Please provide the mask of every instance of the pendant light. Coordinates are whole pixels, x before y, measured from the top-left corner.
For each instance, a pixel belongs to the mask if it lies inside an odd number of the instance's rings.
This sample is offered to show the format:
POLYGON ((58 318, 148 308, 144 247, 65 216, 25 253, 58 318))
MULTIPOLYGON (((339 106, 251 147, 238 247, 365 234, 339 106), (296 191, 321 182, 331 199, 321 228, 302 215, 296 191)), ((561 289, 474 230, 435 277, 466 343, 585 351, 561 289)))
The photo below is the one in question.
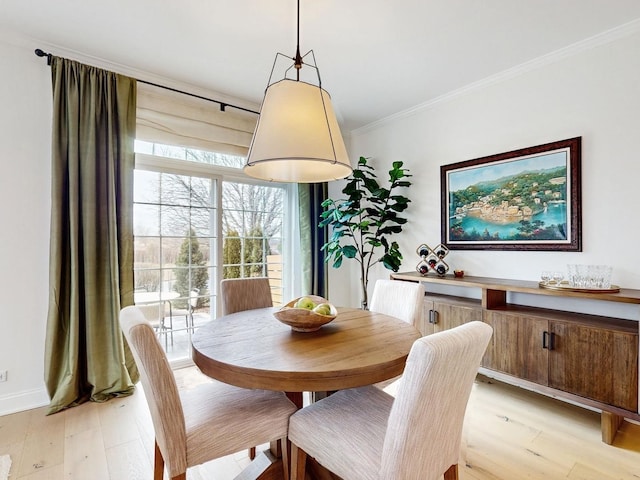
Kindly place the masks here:
POLYGON ((276 55, 245 166, 243 170, 249 176, 269 181, 282 182, 314 183, 340 179, 349 175, 352 171, 346 149, 329 95, 322 87, 319 73, 312 50, 303 56, 300 55, 300 0, 297 1, 297 44, 295 58, 290 58, 280 53, 276 55), (279 55, 295 62, 285 70, 284 79, 271 83, 279 55), (316 70, 318 85, 314 85, 300 80, 300 70, 304 65, 316 70), (293 66, 297 75, 295 80, 286 77, 293 66), (303 61, 310 56, 313 64, 303 61))

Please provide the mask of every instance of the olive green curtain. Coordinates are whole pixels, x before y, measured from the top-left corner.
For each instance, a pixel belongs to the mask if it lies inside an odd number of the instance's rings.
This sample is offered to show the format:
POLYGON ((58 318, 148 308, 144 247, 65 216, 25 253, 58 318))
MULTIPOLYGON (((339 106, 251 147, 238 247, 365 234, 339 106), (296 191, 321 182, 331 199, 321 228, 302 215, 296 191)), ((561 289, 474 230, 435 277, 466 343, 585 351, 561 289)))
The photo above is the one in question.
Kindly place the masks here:
POLYGON ((328 197, 328 186, 326 182, 319 183, 298 184, 300 236, 300 251, 302 270, 302 293, 317 295, 325 298, 328 293, 327 270, 324 253, 321 249, 326 242, 327 236, 326 229, 319 227, 322 210, 321 204, 328 197))
POLYGON ((54 56, 51 63, 53 91, 52 164, 52 203, 50 253, 49 304, 45 350, 45 381, 51 399, 49 414, 88 401, 105 401, 112 397, 131 394, 139 375, 119 326, 118 318, 121 307, 133 303, 133 215, 132 211, 135 125, 136 119, 136 83, 134 79, 54 56))

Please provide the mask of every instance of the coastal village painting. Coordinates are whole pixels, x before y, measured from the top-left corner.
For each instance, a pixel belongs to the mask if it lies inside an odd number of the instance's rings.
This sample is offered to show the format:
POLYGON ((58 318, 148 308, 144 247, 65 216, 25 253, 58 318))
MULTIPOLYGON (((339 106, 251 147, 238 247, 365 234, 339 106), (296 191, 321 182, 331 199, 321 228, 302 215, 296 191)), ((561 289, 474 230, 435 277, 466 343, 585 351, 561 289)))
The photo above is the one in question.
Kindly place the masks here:
POLYGON ((447 245, 453 245, 478 242, 521 243, 568 242, 570 238, 570 212, 571 206, 568 179, 570 172, 568 150, 555 151, 448 170, 446 174, 447 208, 447 245))

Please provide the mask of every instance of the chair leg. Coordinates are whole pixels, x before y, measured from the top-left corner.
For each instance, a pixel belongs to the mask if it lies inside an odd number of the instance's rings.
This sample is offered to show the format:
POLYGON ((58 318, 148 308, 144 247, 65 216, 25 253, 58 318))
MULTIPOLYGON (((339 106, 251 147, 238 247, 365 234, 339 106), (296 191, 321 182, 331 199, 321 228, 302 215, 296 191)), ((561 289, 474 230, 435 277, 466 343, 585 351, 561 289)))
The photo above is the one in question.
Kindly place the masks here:
POLYGON ((281 458, 283 467, 283 480, 290 480, 289 475, 290 466, 289 455, 290 443, 286 437, 279 441, 282 454, 281 458))
MULTIPOLYGON (((168 317, 164 316, 162 318, 162 324, 164 328, 166 331, 170 330, 171 339, 171 343, 172 347, 174 345, 173 330, 173 312, 172 305, 171 301, 165 301, 168 303, 169 307, 169 315, 168 317), (169 318, 169 327, 166 326, 165 322, 166 318, 169 318)), ((166 313, 166 308, 165 311, 166 313)))
POLYGON ((185 316, 185 321, 187 330, 190 330, 193 334, 194 330, 194 326, 193 309, 190 309, 189 313, 185 316))
POLYGON ((444 474, 444 480, 459 480, 458 471, 458 464, 454 464, 453 466, 452 464, 444 474))
POLYGON ((256 447, 251 447, 249 450, 249 456, 250 460, 251 460, 255 459, 256 455, 256 447))
POLYGON ((306 468, 306 461, 307 455, 305 451, 299 448, 293 443, 291 443, 291 480, 305 480, 306 468))
POLYGON ((171 346, 175 345, 174 344, 173 329, 173 319, 171 315, 169 318, 169 327, 164 326, 169 332, 171 339, 171 346))
POLYGON ((157 443, 155 441, 154 460, 154 480, 163 480, 164 468, 164 460, 161 452, 157 443))

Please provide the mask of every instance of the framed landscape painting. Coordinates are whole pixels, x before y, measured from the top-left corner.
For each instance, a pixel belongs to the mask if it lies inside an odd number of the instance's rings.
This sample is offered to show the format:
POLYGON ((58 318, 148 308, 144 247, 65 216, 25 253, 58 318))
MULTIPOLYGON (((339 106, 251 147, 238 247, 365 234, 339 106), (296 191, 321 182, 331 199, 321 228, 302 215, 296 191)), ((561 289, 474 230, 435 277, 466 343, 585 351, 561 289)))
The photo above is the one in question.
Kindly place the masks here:
POLYGON ((529 250, 552 251, 581 251, 581 137, 569 139, 447 165, 441 166, 442 242, 451 250, 529 250))

